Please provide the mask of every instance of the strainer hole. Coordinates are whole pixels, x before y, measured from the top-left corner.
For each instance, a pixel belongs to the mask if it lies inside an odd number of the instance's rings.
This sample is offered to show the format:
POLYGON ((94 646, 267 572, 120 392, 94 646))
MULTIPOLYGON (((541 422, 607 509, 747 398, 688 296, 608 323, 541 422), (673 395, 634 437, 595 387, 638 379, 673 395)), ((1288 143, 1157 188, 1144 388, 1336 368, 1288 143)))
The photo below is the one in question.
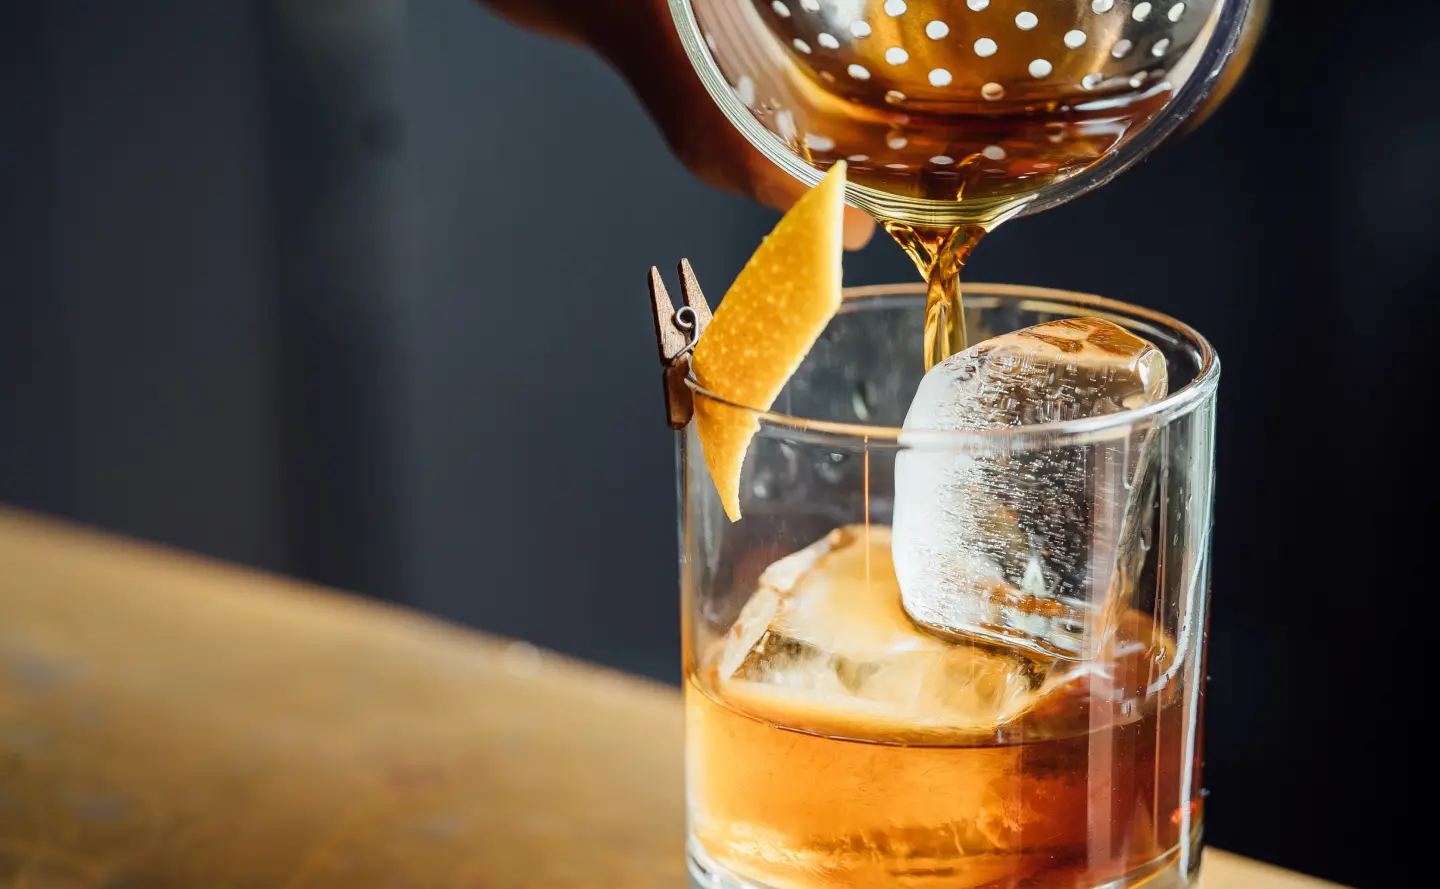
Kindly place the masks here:
POLYGON ((1001 84, 994 82, 988 82, 981 87, 981 94, 983 98, 989 101, 997 101, 1003 98, 1005 94, 1004 88, 1001 84))
POLYGON ((1103 80, 1103 75, 1096 73, 1091 73, 1082 78, 1081 83, 1081 87, 1086 90, 1092 90, 1098 87, 1103 80))
POLYGON ((1179 21, 1184 14, 1187 5, 1183 2, 1178 2, 1171 6, 1167 13, 1168 19, 1173 23, 1179 21))
POLYGON ((869 36, 872 32, 871 26, 865 20, 856 20, 850 24, 849 29, 852 35, 858 38, 863 38, 869 36))
POLYGON ((1091 4, 1092 11, 1097 14, 1102 14, 1107 13, 1113 9, 1114 5, 1114 0, 1094 0, 1091 4))
POLYGON ((806 54, 810 54, 812 51, 808 43, 799 38, 794 38, 791 43, 797 51, 806 54))
POLYGON ((805 144, 807 148, 813 151, 826 152, 833 150, 835 146, 835 142, 832 138, 813 133, 807 133, 805 136, 805 144))
POLYGON ((1151 55, 1157 58, 1162 57, 1168 50, 1172 41, 1168 38, 1159 38, 1151 48, 1151 55))
POLYGON ((950 30, 948 24, 942 21, 936 20, 927 23, 925 30, 927 37, 933 40, 939 40, 948 36, 950 30))
POLYGON ((1063 41, 1068 48, 1075 49, 1082 47, 1087 42, 1088 38, 1084 31, 1076 29, 1068 31, 1064 36, 1063 41))
POLYGON ((903 136, 893 135, 887 138, 887 146, 894 151, 903 150, 908 144, 908 139, 903 136))
POLYGON ((854 154, 847 157, 847 161, 851 163, 862 163, 867 162, 871 159, 868 155, 862 154, 854 154))
POLYGON ((1133 41, 1123 38, 1115 43, 1111 51, 1111 56, 1117 60, 1125 58, 1130 52, 1133 47, 1133 41))
POLYGON ((885 100, 891 104, 902 104, 906 99, 905 94, 897 90, 889 90, 885 95, 885 100))
POLYGON ((993 39, 986 37, 982 37, 974 43, 974 51, 978 57, 986 58, 994 55, 998 48, 997 44, 993 39))
POLYGON ((944 166, 952 165, 955 161, 954 158, 947 155, 937 155, 930 158, 930 162, 935 165, 944 166))
POLYGON ((818 12, 820 8, 819 0, 800 0, 800 5, 802 9, 812 12, 818 12))
POLYGON ((909 60, 909 55, 906 50, 900 47, 890 47, 885 51, 884 56, 887 63, 891 65, 901 65, 905 63, 909 60))
POLYGON ((839 42, 837 38, 830 34, 825 32, 821 32, 817 36, 816 40, 819 45, 827 49, 834 50, 839 48, 839 42))
POLYGON ((737 96, 743 104, 749 107, 753 107, 756 95, 755 90, 755 84, 752 78, 747 75, 742 75, 737 82, 736 89, 737 96))
POLYGON ((863 81, 870 79, 870 74, 869 70, 860 64, 852 63, 847 68, 847 72, 852 78, 863 81))
POLYGON ((782 18, 790 18, 791 12, 787 5, 781 0, 773 0, 771 6, 775 13, 782 18))
POLYGON ((1029 63, 1028 70, 1031 76, 1038 79, 1049 76, 1053 70, 1052 64, 1048 60, 1036 58, 1029 63))
POLYGON ((907 9, 907 5, 905 0, 886 0, 884 6, 884 10, 890 17, 897 17, 905 13, 907 9))
POLYGON ((989 0, 967 0, 967 6, 973 11, 981 11, 988 7, 989 4, 989 0))
POLYGON ((989 160, 996 161, 1004 160, 1007 154, 1004 148, 998 145, 988 145, 982 151, 982 155, 989 160))
POLYGON ((1137 22, 1143 22, 1147 20, 1153 8, 1151 2, 1141 2, 1136 5, 1132 11, 1132 18, 1137 22))
POLYGON ((928 75, 929 82, 934 86, 939 87, 949 86, 953 79, 952 74, 948 70, 941 68, 937 68, 930 71, 928 75))
POLYGON ((1033 12, 1027 11, 1022 11, 1015 16, 1015 25, 1021 30, 1028 31, 1034 28, 1038 25, 1038 18, 1033 12))

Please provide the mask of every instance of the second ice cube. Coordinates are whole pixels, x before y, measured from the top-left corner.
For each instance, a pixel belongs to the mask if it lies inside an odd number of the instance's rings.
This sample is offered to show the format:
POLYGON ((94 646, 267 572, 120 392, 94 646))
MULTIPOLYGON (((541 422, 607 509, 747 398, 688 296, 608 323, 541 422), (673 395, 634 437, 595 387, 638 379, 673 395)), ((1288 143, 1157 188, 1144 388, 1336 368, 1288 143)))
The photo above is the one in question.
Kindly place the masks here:
POLYGON ((904 606, 912 619, 936 631, 1016 646, 1051 658, 1086 659, 1096 656, 1143 559, 1140 529, 1149 524, 1153 497, 1151 431, 1139 426, 1103 430, 1083 438, 980 441, 959 449, 922 431, 989 429, 1057 423, 1139 408, 1167 395, 1166 359, 1156 347, 1113 323, 1096 317, 1052 321, 985 341, 936 364, 922 380, 904 423, 907 433, 896 466, 893 554, 904 606))

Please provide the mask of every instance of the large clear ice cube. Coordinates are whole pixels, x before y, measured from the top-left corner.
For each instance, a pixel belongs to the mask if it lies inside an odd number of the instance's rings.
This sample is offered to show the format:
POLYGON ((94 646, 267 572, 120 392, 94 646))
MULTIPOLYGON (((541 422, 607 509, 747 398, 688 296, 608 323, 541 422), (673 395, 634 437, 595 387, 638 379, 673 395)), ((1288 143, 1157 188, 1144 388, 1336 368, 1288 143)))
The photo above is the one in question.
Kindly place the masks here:
POLYGON ((941 633, 1017 646, 1046 656, 1086 660, 1099 654, 1143 558, 1142 533, 1153 510, 1151 432, 1141 425, 1097 432, 1080 443, 1050 443, 1042 436, 963 449, 926 437, 923 431, 995 429, 1055 423, 1113 413, 1159 401, 1167 392, 1166 359, 1156 347, 1113 323, 1096 317, 1057 320, 986 340, 935 365, 922 380, 904 422, 906 446, 896 460, 893 555, 905 609, 914 620, 941 633))

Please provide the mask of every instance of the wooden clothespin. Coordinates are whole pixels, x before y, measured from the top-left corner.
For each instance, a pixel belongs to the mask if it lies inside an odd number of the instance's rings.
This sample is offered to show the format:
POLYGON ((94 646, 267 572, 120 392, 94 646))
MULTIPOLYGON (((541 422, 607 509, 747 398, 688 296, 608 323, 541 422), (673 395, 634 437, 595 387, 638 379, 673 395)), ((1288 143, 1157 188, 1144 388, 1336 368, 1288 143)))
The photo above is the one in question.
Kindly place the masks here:
POLYGON ((694 414, 693 392, 686 382, 691 370, 691 353, 699 337, 711 320, 712 314, 689 261, 682 258, 679 265, 683 304, 678 310, 673 306, 657 267, 650 268, 648 280, 657 339, 662 364, 668 426, 676 430, 684 429, 694 414))

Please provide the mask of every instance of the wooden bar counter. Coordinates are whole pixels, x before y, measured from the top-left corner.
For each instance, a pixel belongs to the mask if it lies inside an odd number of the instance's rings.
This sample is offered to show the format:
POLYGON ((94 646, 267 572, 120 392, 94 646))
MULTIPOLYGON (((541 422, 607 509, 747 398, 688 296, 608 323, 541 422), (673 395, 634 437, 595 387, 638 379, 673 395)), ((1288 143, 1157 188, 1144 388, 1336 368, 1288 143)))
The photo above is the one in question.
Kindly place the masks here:
MULTIPOLYGON (((313 587, 0 508, 0 886, 4 889, 466 889, 684 887, 681 703, 672 689, 313 587)), ((1320 889, 1325 883, 1212 850, 1205 854, 1207 889, 1320 889)))

